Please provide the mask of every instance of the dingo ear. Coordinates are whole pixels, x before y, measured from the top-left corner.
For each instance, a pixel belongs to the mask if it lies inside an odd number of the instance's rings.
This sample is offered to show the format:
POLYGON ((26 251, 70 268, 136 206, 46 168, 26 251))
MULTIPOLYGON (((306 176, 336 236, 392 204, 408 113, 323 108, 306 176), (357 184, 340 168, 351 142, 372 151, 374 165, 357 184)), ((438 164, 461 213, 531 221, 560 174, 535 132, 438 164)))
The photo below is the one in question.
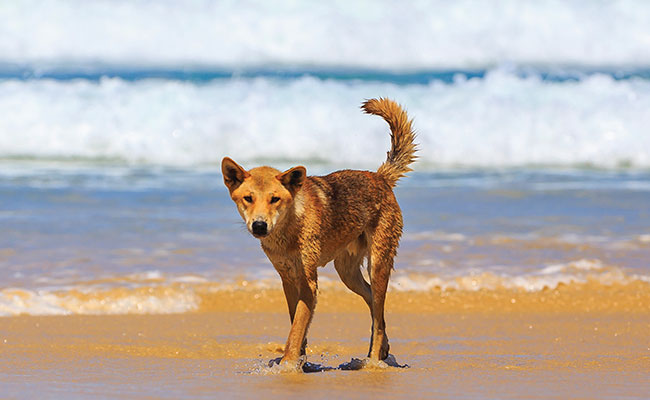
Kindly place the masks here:
POLYGON ((286 171, 276 176, 277 179, 290 191, 292 195, 301 187, 306 177, 306 171, 305 167, 301 166, 297 166, 286 171))
POLYGON ((245 169, 240 166, 234 161, 228 157, 224 157, 222 161, 222 171, 224 183, 227 187, 231 193, 238 187, 240 186, 244 179, 249 177, 251 175, 245 169))

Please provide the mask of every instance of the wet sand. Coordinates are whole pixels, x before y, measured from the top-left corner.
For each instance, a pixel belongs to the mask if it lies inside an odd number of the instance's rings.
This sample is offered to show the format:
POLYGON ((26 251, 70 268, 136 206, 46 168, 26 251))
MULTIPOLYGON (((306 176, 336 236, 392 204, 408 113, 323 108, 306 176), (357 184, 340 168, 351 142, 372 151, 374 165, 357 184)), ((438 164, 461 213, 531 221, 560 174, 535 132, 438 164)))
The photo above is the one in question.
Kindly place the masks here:
MULTIPOLYGON (((199 312, 164 315, 81 316, 23 316, 0 318, 0 385, 2 398, 256 398, 363 398, 374 397, 447 398, 541 398, 647 398, 650 389, 650 285, 640 282, 625 285, 572 285, 535 293, 502 290, 482 291, 389 292, 387 321, 392 353, 398 361, 411 367, 352 371, 335 370, 308 374, 273 374, 265 366, 268 360, 279 356, 290 325, 280 289, 244 289, 206 295, 199 312)), ((309 362, 335 367, 367 353, 370 319, 365 305, 356 296, 334 285, 321 289, 316 316, 310 329, 308 355, 309 362)))

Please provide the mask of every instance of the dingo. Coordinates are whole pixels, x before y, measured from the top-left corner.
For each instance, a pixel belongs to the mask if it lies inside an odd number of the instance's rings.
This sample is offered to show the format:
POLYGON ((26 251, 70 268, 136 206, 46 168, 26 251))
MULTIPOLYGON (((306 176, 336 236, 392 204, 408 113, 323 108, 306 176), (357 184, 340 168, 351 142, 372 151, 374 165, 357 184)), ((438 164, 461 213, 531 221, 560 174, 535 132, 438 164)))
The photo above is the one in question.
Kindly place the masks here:
POLYGON ((372 319, 372 331, 368 356, 372 360, 383 360, 389 356, 389 347, 384 318, 384 306, 387 287, 403 226, 401 211, 392 190, 398 180, 412 169, 408 167, 415 159, 416 146, 412 123, 403 109, 393 101, 379 98, 366 101, 361 108, 367 113, 382 116, 391 128, 391 149, 387 154, 387 160, 375 172, 351 170, 338 171, 325 176, 306 176, 306 168, 299 165, 284 172, 264 165, 247 171, 227 156, 222 160, 222 171, 225 184, 250 233, 260 240, 262 249, 280 275, 292 325, 280 363, 300 367, 304 361, 307 331, 315 309, 317 293, 317 268, 333 260, 335 268, 344 284, 352 291, 362 297, 369 307, 372 319), (360 268, 365 258, 370 282, 365 281, 360 268))

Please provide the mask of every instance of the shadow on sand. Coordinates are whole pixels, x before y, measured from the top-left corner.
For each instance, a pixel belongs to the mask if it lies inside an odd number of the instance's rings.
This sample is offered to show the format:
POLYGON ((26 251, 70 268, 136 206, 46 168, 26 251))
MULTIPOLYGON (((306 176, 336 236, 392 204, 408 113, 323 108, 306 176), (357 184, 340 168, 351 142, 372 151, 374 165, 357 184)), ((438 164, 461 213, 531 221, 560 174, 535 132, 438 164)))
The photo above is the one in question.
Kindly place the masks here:
POLYGON ((409 368, 409 364, 398 364, 394 355, 390 354, 386 359, 379 361, 372 360, 368 358, 361 359, 353 358, 348 362, 341 364, 337 367, 328 366, 320 364, 308 362, 304 362, 299 366, 285 367, 279 364, 281 359, 280 357, 269 361, 268 366, 271 370, 278 372, 298 372, 300 367, 304 373, 310 373, 337 370, 344 370, 348 371, 357 370, 384 370, 390 368, 409 368))

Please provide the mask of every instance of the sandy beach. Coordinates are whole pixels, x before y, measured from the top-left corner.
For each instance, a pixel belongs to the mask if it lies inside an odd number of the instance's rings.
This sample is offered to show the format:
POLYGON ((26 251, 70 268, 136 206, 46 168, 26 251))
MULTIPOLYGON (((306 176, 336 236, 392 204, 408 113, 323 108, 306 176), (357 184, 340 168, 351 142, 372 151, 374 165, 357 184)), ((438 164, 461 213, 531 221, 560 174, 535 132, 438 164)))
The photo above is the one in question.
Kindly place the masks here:
MULTIPOLYGON (((640 284, 600 286, 576 285, 535 293, 514 291, 440 292, 389 292, 387 321, 392 353, 400 364, 408 364, 409 368, 396 368, 275 374, 264 365, 280 354, 289 324, 281 291, 244 289, 214 294, 205 300, 199 312, 167 315, 73 316, 22 316, 2 318, 0 328, 0 383, 4 398, 88 398, 247 398, 265 396, 285 398, 369 398, 496 398, 646 398, 650 388, 650 285, 640 284)), ((332 367, 366 355, 370 320, 364 304, 354 295, 333 284, 321 290, 317 313, 309 333, 308 361, 332 367)))

